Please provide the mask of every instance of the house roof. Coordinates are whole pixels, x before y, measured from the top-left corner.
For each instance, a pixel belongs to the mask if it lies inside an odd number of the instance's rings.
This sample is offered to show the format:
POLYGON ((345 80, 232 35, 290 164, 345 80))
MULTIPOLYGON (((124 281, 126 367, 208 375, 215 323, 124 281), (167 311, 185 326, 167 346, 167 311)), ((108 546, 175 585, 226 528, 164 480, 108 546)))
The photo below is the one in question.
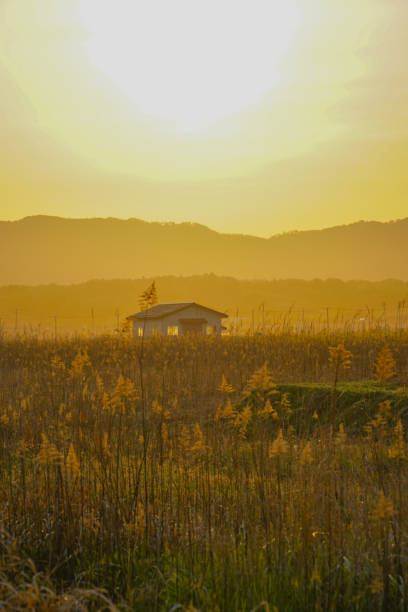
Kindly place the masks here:
POLYGON ((143 320, 154 319, 160 319, 177 312, 185 309, 191 306, 196 306, 200 308, 211 312, 217 314, 222 318, 228 318, 227 314, 215 310, 201 305, 194 302, 188 302, 186 303, 177 303, 159 304, 141 312, 128 316, 127 319, 139 319, 143 320))

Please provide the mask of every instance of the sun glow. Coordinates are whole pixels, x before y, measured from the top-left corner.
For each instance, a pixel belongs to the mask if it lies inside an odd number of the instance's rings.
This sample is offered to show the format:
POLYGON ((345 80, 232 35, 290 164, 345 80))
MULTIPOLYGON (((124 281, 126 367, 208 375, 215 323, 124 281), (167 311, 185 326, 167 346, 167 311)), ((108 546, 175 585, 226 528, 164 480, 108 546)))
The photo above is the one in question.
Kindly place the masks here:
POLYGON ((109 0, 84 0, 81 4, 81 18, 89 34, 85 43, 90 63, 110 78, 135 104, 144 114, 171 122, 179 129, 190 131, 198 130, 258 102, 263 94, 278 84, 281 59, 293 39, 299 20, 299 12, 296 0, 173 0, 117 0, 113 3, 109 0))

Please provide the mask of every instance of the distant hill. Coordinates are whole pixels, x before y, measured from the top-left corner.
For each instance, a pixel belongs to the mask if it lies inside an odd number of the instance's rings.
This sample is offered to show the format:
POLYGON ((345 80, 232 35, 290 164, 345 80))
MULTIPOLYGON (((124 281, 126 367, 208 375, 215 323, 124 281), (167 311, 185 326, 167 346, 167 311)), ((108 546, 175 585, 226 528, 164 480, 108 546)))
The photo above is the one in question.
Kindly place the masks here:
MULTIPOLYGON (((358 321, 362 317, 375 321, 387 320, 391 326, 398 325, 408 326, 408 282, 393 280, 375 282, 367 281, 343 281, 334 279, 320 280, 242 280, 211 275, 186 277, 167 276, 155 278, 160 302, 195 301, 227 313, 229 317, 227 325, 237 317, 247 323, 253 319, 256 325, 281 319, 290 316, 294 321, 322 319, 325 324, 328 316, 332 324, 337 318, 341 323, 354 318, 358 321)), ((0 287, 0 337, 3 324, 8 329, 22 329, 41 324, 42 328, 54 328, 55 318, 59 329, 77 328, 104 328, 111 329, 126 316, 138 311, 139 297, 151 282, 153 278, 141 278, 133 280, 97 280, 71 285, 6 286, 0 287)))
POLYGON ((295 232, 272 236, 268 239, 245 235, 219 233, 199 224, 146 222, 138 219, 69 219, 46 216, 34 216, 12 222, 0 221, 0 284, 78 283, 93 279, 109 279, 150 277, 168 275, 198 275, 211 273, 243 279, 273 279, 296 278, 301 279, 326 278, 380 280, 388 278, 408 280, 408 218, 387 223, 373 222, 362 222, 319 230, 295 232))

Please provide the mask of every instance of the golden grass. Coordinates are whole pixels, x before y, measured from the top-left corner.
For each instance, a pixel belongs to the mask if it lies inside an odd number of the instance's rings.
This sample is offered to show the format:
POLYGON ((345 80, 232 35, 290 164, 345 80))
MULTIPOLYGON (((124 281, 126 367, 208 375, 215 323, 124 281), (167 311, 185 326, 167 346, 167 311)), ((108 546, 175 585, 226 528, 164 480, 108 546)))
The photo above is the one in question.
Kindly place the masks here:
POLYGON ((318 405, 310 418, 275 383, 285 381, 329 381, 335 386, 340 378, 351 380, 373 378, 378 371, 380 349, 390 347, 385 369, 396 386, 407 384, 408 336, 403 334, 281 335, 238 338, 155 338, 142 343, 122 337, 49 341, 20 337, 0 341, 0 523, 9 540, 2 553, 0 605, 24 609, 109 609, 111 600, 136 610, 279 610, 375 609, 404 610, 407 604, 408 473, 404 413, 396 413, 391 400, 381 403, 375 415, 362 415, 361 428, 349 431, 339 412, 326 417, 318 405))

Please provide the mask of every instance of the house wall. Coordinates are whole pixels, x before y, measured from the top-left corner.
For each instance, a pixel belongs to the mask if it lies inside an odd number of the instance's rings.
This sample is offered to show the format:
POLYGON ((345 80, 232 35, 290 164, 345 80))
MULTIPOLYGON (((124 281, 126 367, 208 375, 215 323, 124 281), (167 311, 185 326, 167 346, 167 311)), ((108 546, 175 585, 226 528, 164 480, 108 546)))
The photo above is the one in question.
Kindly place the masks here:
POLYGON ((138 328, 144 326, 144 335, 149 336, 153 335, 155 329, 160 335, 167 335, 167 330, 168 326, 179 326, 179 335, 182 335, 182 327, 179 319, 198 318, 206 319, 207 322, 202 325, 202 333, 205 334, 207 326, 213 326, 217 335, 221 335, 222 321, 220 316, 205 309, 198 306, 193 305, 177 312, 169 314, 161 319, 153 320, 133 320, 133 333, 134 337, 138 337, 138 328))
POLYGON ((133 320, 133 337, 139 337, 138 329, 140 328, 144 329, 144 336, 152 336, 156 329, 159 334, 163 334, 162 329, 161 320, 151 320, 147 319, 146 321, 140 320, 133 320))

